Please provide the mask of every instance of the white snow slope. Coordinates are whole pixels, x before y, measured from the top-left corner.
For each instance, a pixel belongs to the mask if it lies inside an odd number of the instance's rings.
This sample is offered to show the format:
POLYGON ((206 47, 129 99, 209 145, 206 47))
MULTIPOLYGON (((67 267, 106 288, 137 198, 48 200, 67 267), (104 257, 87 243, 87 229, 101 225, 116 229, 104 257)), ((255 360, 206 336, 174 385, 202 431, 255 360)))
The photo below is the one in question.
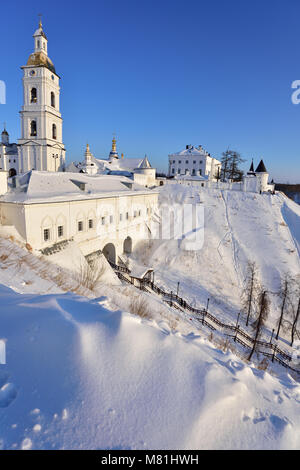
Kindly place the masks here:
POLYGON ((0 337, 7 339, 7 365, 0 365, 0 444, 3 449, 226 449, 294 449, 300 447, 300 386, 283 369, 281 377, 274 377, 241 362, 233 355, 216 349, 206 340, 194 334, 171 333, 169 328, 126 313, 107 310, 105 299, 91 300, 71 294, 53 294, 41 296, 16 293, 3 285, 0 289, 0 337))
MULTIPOLYGON (((197 251, 185 251, 184 246, 185 240, 157 240, 151 243, 144 242, 133 256, 136 261, 154 268, 156 282, 169 291, 176 292, 178 280, 180 284, 179 294, 195 306, 203 307, 210 297, 210 311, 225 320, 235 320, 241 308, 241 300, 248 261, 256 263, 260 282, 270 292, 278 292, 285 273, 289 273, 295 278, 300 275, 300 206, 281 193, 274 195, 249 193, 201 188, 200 192, 191 187, 173 184, 163 187, 160 194, 160 204, 200 204, 204 209, 204 244, 202 249, 197 251)), ((269 295, 272 303, 269 325, 273 325, 279 315, 279 296, 269 295)))

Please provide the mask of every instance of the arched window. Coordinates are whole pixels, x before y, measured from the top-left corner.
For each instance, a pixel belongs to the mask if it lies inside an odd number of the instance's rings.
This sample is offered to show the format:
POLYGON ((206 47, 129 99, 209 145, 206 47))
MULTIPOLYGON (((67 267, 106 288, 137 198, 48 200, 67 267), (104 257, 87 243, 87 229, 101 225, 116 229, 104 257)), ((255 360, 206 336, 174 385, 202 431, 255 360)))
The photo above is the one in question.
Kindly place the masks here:
POLYGON ((17 176, 16 175, 17 173, 15 169, 13 168, 12 167, 9 171, 9 177, 17 176))
POLYGON ((31 91, 31 103, 36 103, 37 101, 37 90, 36 88, 32 88, 31 91))
POLYGON ((31 121, 30 126, 31 134, 29 135, 33 136, 37 136, 37 128, 36 121, 32 120, 34 121, 31 121))
POLYGON ((40 46, 40 42, 41 41, 37 40, 37 47, 39 50, 40 46))
POLYGON ((51 106, 54 107, 55 107, 55 96, 54 92, 51 92, 51 106))
POLYGON ((53 124, 52 127, 52 138, 56 140, 57 138, 57 129, 55 124, 53 124))

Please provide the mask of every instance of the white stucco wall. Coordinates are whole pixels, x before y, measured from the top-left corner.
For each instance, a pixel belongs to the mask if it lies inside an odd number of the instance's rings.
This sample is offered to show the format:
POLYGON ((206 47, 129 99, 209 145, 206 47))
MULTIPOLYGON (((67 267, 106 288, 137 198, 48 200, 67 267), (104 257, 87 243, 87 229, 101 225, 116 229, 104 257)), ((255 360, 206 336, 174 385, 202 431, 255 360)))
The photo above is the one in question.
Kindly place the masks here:
POLYGON ((14 225, 26 242, 36 249, 43 249, 61 241, 73 238, 80 248, 84 255, 86 255, 103 248, 108 243, 114 243, 118 255, 123 254, 123 243, 127 236, 131 237, 133 248, 139 241, 149 237, 145 223, 150 225, 151 215, 157 207, 158 194, 153 192, 148 194, 127 195, 94 199, 86 199, 61 202, 33 203, 28 204, 7 202, 0 202, 0 218, 2 225, 14 225), (44 229, 50 230, 50 240, 44 241, 44 229), (63 235, 59 237, 58 230, 59 226, 63 227, 63 235), (78 222, 82 222, 83 227, 82 232, 78 230, 78 222), (93 226, 89 229, 89 220, 93 220, 93 226))

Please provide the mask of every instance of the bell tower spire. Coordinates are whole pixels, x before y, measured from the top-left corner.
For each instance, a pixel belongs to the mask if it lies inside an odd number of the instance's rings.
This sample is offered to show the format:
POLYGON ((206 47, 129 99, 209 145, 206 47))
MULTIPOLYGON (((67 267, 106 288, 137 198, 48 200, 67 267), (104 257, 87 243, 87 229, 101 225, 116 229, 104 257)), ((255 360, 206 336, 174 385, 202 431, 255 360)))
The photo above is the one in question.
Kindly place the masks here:
POLYGON ((23 76, 24 102, 20 112, 21 120, 21 138, 19 139, 20 157, 20 173, 33 169, 45 171, 60 171, 64 169, 65 159, 65 149, 62 138, 62 119, 60 111, 60 78, 56 73, 54 65, 48 56, 48 41, 42 26, 41 14, 40 16, 39 25, 33 36, 34 40, 34 52, 30 55, 26 65, 22 67, 23 71, 23 76))

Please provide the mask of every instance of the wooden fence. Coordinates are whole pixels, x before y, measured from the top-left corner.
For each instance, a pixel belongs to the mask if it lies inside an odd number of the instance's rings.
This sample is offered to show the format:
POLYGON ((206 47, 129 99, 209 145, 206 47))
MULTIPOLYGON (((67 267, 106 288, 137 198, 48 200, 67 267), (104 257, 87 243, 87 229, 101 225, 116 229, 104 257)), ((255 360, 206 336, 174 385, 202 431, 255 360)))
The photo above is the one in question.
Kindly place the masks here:
MULTIPOLYGON (((195 314, 200 323, 201 323, 213 331, 217 330, 223 333, 228 337, 241 344, 244 348, 251 349, 254 343, 254 338, 241 329, 240 325, 232 325, 224 323, 210 313, 205 309, 199 309, 191 306, 183 298, 172 292, 168 292, 164 290, 149 279, 145 278, 135 278, 135 280, 139 282, 139 286, 135 285, 132 277, 130 277, 130 271, 127 267, 118 265, 114 263, 110 262, 110 264, 115 271, 120 280, 133 285, 144 291, 149 292, 148 288, 155 293, 161 296, 166 303, 172 307, 178 308, 183 311, 187 311, 195 314)), ((300 374, 300 370, 296 369, 287 363, 292 361, 292 356, 287 352, 278 347, 277 344, 270 343, 258 340, 256 343, 259 348, 258 352, 269 358, 274 362, 275 361, 287 368, 299 374, 300 374)))

